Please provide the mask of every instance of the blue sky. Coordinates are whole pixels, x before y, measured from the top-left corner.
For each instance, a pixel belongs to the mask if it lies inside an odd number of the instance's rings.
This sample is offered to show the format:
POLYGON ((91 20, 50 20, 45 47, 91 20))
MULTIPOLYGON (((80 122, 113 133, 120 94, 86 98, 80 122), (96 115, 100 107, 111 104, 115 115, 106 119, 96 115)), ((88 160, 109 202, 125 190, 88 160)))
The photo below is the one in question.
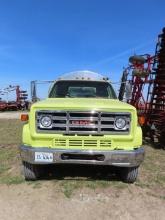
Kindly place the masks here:
POLYGON ((119 81, 122 71, 123 66, 127 66, 128 61, 128 57, 134 53, 154 53, 157 36, 165 24, 165 0, 68 0, 0 0, 0 88, 4 87, 9 84, 19 84, 23 87, 29 89, 31 80, 51 80, 63 73, 78 70, 91 70, 102 73, 109 76, 112 81, 119 81))

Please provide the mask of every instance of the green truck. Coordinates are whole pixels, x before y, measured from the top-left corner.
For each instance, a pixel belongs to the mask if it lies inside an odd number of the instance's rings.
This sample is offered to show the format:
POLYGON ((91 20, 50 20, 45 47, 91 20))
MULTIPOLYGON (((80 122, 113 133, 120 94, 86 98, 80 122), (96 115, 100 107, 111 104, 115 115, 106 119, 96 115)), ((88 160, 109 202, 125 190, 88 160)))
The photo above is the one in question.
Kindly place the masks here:
POLYGON ((43 166, 47 164, 72 164, 97 165, 107 165, 116 167, 117 172, 123 182, 132 183, 136 181, 138 174, 138 169, 144 158, 144 149, 142 146, 142 132, 141 128, 138 124, 136 108, 126 103, 119 101, 109 80, 101 75, 90 71, 79 71, 66 74, 57 79, 51 86, 48 96, 46 100, 36 102, 31 107, 28 119, 23 128, 23 133, 22 144, 20 147, 21 156, 23 164, 24 176, 26 180, 35 180, 40 177, 40 172, 43 166))

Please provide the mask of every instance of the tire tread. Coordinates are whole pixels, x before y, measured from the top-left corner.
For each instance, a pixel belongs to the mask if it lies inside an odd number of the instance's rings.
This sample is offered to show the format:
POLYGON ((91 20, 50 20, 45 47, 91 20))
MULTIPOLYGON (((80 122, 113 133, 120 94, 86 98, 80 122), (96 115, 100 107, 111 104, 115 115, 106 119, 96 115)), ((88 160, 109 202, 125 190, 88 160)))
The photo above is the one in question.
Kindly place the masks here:
POLYGON ((30 181, 30 180, 32 181, 37 180, 38 176, 37 168, 36 165, 31 164, 27 162, 23 161, 23 172, 25 180, 30 181))

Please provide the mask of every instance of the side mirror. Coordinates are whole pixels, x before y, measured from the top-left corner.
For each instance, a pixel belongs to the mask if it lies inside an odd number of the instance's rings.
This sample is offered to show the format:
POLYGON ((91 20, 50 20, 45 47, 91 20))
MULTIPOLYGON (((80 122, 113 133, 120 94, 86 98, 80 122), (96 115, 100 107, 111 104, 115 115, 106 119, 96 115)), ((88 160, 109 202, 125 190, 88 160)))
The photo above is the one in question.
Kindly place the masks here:
POLYGON ((125 94, 126 100, 129 100, 132 96, 132 84, 129 82, 126 83, 125 94))

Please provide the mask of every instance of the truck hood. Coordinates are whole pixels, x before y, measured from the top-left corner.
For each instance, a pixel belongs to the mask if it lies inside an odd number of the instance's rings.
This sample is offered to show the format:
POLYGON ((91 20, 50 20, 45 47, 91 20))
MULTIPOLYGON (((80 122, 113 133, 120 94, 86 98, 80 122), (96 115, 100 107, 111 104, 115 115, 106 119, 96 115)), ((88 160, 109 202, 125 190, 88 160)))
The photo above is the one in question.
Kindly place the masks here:
POLYGON ((126 103, 120 101, 116 99, 111 99, 83 98, 48 98, 48 99, 41 101, 38 102, 32 105, 32 108, 35 109, 43 109, 62 110, 105 110, 105 111, 108 110, 112 109, 113 110, 117 110, 121 111, 122 110, 126 111, 130 110, 134 110, 136 109, 132 106, 126 103))

